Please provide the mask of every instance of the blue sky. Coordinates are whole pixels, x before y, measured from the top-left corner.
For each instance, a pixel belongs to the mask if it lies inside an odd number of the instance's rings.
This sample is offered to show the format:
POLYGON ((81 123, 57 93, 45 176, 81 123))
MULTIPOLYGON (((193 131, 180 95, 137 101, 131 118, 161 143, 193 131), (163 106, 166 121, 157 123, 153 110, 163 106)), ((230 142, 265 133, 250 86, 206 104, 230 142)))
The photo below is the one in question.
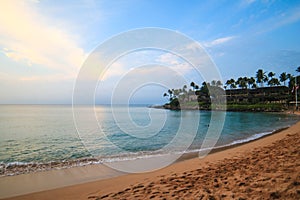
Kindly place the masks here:
MULTIPOLYGON (((166 1, 148 1, 136 0, 114 1, 95 1, 91 0, 73 1, 61 1, 39 0, 18 1, 2 0, 0 4, 0 84, 1 94, 0 103, 67 104, 72 103, 72 94, 75 80, 82 65, 92 51, 100 44, 115 35, 132 29, 148 27, 157 27, 170 29, 184 34, 200 43, 207 52, 219 70, 223 80, 245 76, 254 76, 257 69, 262 68, 266 71, 273 71, 278 75, 284 71, 295 74, 295 70, 300 64, 300 1, 261 1, 251 0, 229 1, 166 1)), ((115 68, 106 74, 106 79, 99 88, 97 103, 110 103, 110 97, 109 92, 120 77, 133 67, 133 61, 141 55, 132 55, 115 64, 115 68)), ((162 103, 166 100, 160 94, 166 89, 156 86, 148 86, 135 93, 130 102, 135 103, 162 103)), ((172 63, 178 67, 184 66, 181 61, 173 62, 177 59, 169 55, 158 55, 150 52, 144 61, 163 57, 166 65, 172 63)), ((200 83, 202 81, 190 75, 190 80, 200 83)), ((178 86, 174 82, 174 87, 178 86)))

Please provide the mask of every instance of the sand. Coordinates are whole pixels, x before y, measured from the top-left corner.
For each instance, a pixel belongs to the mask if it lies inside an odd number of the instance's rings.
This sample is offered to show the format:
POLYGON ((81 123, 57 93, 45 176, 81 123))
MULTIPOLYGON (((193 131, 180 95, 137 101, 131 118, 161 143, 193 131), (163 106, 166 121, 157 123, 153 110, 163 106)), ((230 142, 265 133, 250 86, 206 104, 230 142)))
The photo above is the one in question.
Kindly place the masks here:
MULTIPOLYGON (((89 174, 86 179, 86 183, 77 184, 76 180, 82 175, 75 170, 81 170, 84 168, 75 168, 72 175, 69 177, 61 171, 60 179, 54 178, 47 180, 46 176, 40 175, 39 179, 47 183, 44 189, 50 188, 46 186, 56 183, 59 188, 45 191, 37 192, 10 198, 13 199, 123 199, 300 199, 300 121, 297 124, 287 129, 280 132, 246 144, 214 153, 209 155, 202 159, 196 158, 179 162, 157 171, 139 174, 129 174, 107 179, 95 181, 92 180, 93 174, 89 174), (68 179, 72 182, 72 176, 76 185, 63 187, 64 184, 60 184, 60 180, 68 179)), ((11 184, 15 183, 15 187, 21 187, 20 183, 25 176, 15 176, 15 180, 11 184)), ((27 179, 27 184, 32 184, 31 187, 38 187, 35 182, 30 183, 27 179)), ((13 192, 17 188, 5 188, 13 192)), ((55 172, 49 170, 48 176, 55 172)), ((30 174, 32 179, 37 174, 30 174)), ((4 191, 5 184, 0 190, 4 191)), ((91 168, 98 166, 88 166, 91 168)))

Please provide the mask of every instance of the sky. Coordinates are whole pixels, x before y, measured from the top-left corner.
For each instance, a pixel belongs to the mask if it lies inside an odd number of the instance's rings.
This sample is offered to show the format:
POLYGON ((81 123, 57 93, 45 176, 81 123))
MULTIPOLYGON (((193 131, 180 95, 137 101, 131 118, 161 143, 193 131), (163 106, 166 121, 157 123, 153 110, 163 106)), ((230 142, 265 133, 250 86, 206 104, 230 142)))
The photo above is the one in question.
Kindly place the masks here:
MULTIPOLYGON (((139 0, 108 1, 104 0, 53 1, 49 0, 1 0, 0 8, 0 104, 72 104, 73 90, 83 66, 101 44, 127 31, 149 27, 155 27, 170 30, 188 37, 199 43, 218 70, 223 82, 231 78, 236 79, 241 76, 255 76, 255 72, 260 68, 268 72, 275 72, 277 77, 282 72, 296 74, 295 70, 300 64, 300 1, 244 0, 231 1, 213 0, 194 1, 158 0, 147 1, 139 0)), ((160 104, 167 101, 162 95, 169 87, 181 87, 185 82, 175 76, 184 77, 186 82, 194 81, 199 84, 205 79, 195 75, 192 67, 183 59, 169 52, 150 49, 132 52, 120 57, 112 63, 101 76, 95 75, 99 78, 95 91, 95 103, 109 103, 117 90, 118 103, 160 104), (160 84, 160 80, 171 78, 167 85, 160 84), (130 81, 140 85, 133 87, 127 85, 130 81), (150 83, 153 77, 152 84, 144 84, 138 81, 146 80, 150 83), (120 81, 124 84, 118 88, 120 81), (134 90, 128 92, 128 88, 134 90)), ((113 47, 118 50, 118 45, 123 45, 119 43, 113 47)), ((86 103, 83 98, 81 103, 86 103)))

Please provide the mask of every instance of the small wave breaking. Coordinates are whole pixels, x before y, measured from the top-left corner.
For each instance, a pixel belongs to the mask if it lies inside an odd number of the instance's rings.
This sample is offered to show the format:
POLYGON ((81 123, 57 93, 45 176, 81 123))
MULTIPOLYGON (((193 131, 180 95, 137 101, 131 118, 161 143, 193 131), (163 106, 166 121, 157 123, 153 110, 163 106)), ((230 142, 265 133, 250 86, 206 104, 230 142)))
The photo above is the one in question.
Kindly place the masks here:
MULTIPOLYGON (((207 150, 208 149, 189 149, 183 152, 181 151, 172 151, 168 152, 156 151, 152 151, 146 152, 146 151, 127 154, 96 158, 88 157, 90 158, 81 158, 72 160, 54 161, 45 163, 33 162, 25 163, 27 162, 12 162, 8 163, 0 162, 0 176, 10 176, 22 174, 33 173, 43 171, 53 170, 58 169, 64 169, 73 167, 77 167, 89 165, 93 165, 107 163, 128 161, 140 159, 144 159, 156 157, 163 157, 174 154, 184 154, 195 153, 207 150)), ((286 127, 275 131, 259 133, 255 134, 243 139, 239 139, 224 145, 214 147, 212 150, 216 150, 237 145, 250 142, 285 129, 289 127, 286 127)))

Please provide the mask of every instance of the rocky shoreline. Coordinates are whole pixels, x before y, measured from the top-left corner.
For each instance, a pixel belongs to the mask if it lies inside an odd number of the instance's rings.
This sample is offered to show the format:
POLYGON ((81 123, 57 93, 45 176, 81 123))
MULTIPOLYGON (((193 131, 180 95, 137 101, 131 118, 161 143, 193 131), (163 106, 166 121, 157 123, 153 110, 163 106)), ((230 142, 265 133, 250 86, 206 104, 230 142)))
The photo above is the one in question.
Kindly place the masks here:
POLYGON ((273 105, 264 104, 266 105, 257 104, 259 105, 253 104, 252 105, 246 104, 239 104, 222 106, 216 107, 213 109, 209 106, 186 105, 173 106, 169 104, 164 104, 166 105, 160 105, 150 106, 150 108, 162 109, 175 110, 195 110, 212 111, 210 110, 217 111, 224 111, 243 112, 284 112, 289 110, 287 106, 283 105, 273 105))

